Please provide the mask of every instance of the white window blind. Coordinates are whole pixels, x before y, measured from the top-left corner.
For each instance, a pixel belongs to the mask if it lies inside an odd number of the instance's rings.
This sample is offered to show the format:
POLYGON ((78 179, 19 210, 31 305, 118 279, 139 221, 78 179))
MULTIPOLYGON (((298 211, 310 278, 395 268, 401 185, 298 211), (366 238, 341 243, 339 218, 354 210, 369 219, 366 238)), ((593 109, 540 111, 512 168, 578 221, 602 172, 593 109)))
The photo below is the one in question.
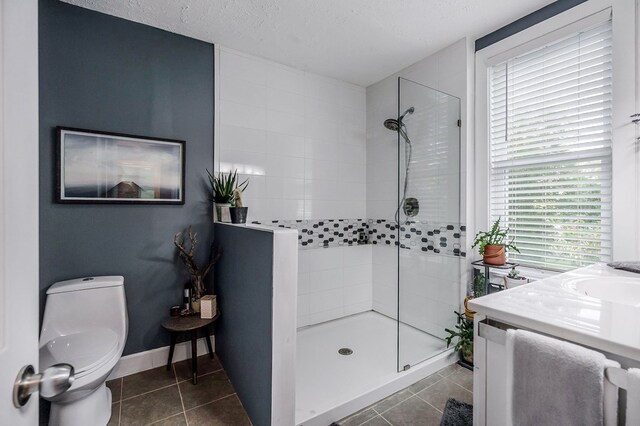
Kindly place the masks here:
POLYGON ((611 123, 612 71, 611 20, 597 26, 493 66, 490 71, 490 214, 493 221, 501 216, 503 224, 510 228, 509 238, 513 238, 521 253, 509 252, 509 259, 526 266, 563 271, 597 262, 611 260, 611 220, 612 132, 611 123))

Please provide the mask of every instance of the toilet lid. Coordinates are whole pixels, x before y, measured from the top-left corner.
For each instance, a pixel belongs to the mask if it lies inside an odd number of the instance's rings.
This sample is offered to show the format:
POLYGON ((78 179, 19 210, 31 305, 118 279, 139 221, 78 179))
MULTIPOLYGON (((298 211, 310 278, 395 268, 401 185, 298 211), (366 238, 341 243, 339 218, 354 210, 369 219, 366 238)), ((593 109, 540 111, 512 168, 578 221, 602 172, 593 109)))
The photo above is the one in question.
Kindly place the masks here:
POLYGON ((99 328, 63 336, 56 337, 48 342, 40 348, 40 364, 42 369, 57 363, 67 363, 74 367, 76 377, 82 376, 88 373, 100 365, 105 361, 112 358, 118 349, 118 341, 116 333, 113 330, 105 328, 99 328))

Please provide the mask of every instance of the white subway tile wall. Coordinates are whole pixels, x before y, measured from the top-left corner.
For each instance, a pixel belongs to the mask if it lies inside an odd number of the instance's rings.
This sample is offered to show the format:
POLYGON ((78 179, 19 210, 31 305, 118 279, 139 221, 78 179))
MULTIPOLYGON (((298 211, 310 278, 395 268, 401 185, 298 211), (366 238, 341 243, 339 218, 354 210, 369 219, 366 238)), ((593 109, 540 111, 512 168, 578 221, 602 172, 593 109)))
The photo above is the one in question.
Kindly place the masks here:
POLYGON ((363 87, 305 72, 224 48, 219 48, 219 79, 218 90, 220 113, 217 143, 219 147, 218 170, 225 172, 237 170, 242 178, 250 177, 250 184, 245 196, 245 204, 249 207, 248 220, 280 220, 338 218, 364 218, 366 211, 366 97, 363 87))
MULTIPOLYGON (((269 223, 273 220, 281 221, 356 218, 364 218, 366 211, 366 112, 365 88, 301 71, 225 48, 219 48, 217 89, 220 111, 216 144, 218 170, 225 172, 238 170, 242 179, 249 178, 251 183, 245 194, 245 204, 249 207, 248 220, 269 223)), ((300 267, 299 286, 299 327, 325 321, 354 313, 372 309, 371 247, 338 247, 300 255, 300 265, 306 257, 313 259, 311 269, 300 267)))
POLYGON ((372 300, 372 246, 368 245, 356 246, 335 247, 323 249, 299 250, 298 298, 298 327, 302 327, 373 309, 372 300))

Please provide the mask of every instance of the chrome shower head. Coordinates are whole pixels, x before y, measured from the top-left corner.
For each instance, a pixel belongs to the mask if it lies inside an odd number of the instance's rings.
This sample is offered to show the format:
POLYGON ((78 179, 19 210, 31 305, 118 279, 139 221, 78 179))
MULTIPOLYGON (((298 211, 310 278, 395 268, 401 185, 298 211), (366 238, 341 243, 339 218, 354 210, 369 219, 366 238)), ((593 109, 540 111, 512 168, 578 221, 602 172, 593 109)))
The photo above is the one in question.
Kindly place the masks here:
POLYGON ((405 117, 414 113, 415 109, 414 107, 410 107, 397 119, 388 119, 384 121, 384 126, 388 129, 392 131, 398 132, 408 145, 412 144, 407 134, 405 124, 404 126, 403 120, 405 117))
POLYGON ((388 119, 384 121, 384 126, 388 129, 393 131, 397 131, 401 128, 400 127, 398 120, 394 119, 388 119))
POLYGON ((415 109, 414 107, 410 107, 397 119, 388 119, 384 121, 384 126, 388 129, 393 131, 397 131, 401 130, 401 127, 404 126, 403 120, 405 117, 414 113, 415 109))

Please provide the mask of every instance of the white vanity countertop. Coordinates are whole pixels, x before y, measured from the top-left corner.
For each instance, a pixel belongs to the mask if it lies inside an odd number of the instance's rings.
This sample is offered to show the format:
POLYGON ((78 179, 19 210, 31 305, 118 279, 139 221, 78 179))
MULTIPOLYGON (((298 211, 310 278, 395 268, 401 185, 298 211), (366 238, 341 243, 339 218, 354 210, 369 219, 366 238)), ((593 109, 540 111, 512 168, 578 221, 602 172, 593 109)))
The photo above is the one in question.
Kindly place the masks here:
POLYGON ((596 264, 518 287, 489 295, 469 301, 469 308, 487 317, 561 338, 640 361, 640 274, 617 270, 602 264, 596 264))

